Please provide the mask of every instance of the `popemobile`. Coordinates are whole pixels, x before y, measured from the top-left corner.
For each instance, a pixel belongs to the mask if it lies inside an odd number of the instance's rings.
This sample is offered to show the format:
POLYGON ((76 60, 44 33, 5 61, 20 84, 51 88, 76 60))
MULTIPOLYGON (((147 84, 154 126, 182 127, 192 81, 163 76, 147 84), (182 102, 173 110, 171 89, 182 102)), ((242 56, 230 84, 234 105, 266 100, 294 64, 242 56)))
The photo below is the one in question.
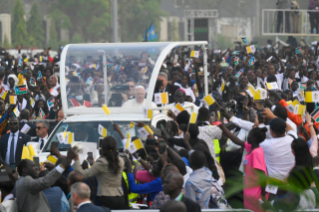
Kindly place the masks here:
MULTIPOLYGON (((157 86, 160 86, 159 74, 167 57, 178 48, 184 52, 185 61, 191 59, 191 55, 195 51, 195 58, 199 53, 203 59, 204 87, 205 95, 208 95, 207 78, 208 74, 207 69, 207 41, 200 41, 198 42, 154 42, 132 43, 112 43, 90 44, 72 44, 65 46, 61 55, 60 66, 60 82, 62 105, 65 117, 55 128, 50 135, 47 142, 41 150, 37 142, 28 142, 29 149, 33 148, 36 159, 40 162, 52 161, 51 150, 51 145, 55 145, 59 150, 62 155, 66 155, 67 151, 70 146, 78 146, 79 152, 79 156, 81 161, 87 158, 88 154, 92 155, 96 160, 99 156, 99 141, 106 136, 112 136, 118 141, 118 149, 124 149, 128 136, 131 138, 138 136, 141 138, 146 137, 136 124, 142 122, 151 127, 156 127, 161 120, 171 120, 166 114, 170 106, 164 101, 162 105, 155 99, 157 86), (88 64, 100 70, 100 78, 98 83, 93 84, 89 81, 85 83, 82 82, 74 76, 81 76, 75 69, 69 68, 78 66, 79 61, 88 63, 90 61, 96 64, 88 64), (125 82, 119 81, 116 77, 122 77, 124 68, 128 69, 134 68, 134 78, 139 80, 134 86, 135 91, 132 98, 125 92, 130 89, 130 84, 125 82), (87 91, 100 89, 103 85, 102 98, 100 93, 99 101, 104 100, 95 105, 91 103, 92 99, 98 99, 93 94, 98 92, 82 92, 85 88, 87 91), (121 138, 118 132, 114 130, 113 123, 117 124, 126 138, 121 138), (104 111, 107 107, 107 113, 104 111)), ((196 111, 195 107, 185 105, 184 108, 191 112, 196 111)))

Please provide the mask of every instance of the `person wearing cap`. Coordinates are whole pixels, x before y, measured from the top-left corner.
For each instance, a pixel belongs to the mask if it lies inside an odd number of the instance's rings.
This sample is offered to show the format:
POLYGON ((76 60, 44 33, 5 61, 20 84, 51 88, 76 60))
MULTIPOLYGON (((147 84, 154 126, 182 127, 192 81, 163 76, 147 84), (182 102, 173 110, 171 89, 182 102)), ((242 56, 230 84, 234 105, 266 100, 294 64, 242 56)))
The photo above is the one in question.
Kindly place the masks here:
POLYGON ((167 92, 168 94, 169 103, 173 103, 174 101, 174 96, 175 92, 179 87, 175 85, 169 84, 168 81, 168 77, 166 73, 160 72, 158 76, 155 88, 154 93, 162 93, 167 92))

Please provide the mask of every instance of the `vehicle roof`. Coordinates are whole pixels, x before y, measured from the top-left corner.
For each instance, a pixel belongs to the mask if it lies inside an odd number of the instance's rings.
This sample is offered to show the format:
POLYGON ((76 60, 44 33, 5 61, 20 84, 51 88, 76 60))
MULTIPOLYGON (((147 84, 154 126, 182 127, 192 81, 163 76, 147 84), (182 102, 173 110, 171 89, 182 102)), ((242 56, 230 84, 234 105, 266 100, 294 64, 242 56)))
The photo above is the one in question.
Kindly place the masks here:
POLYGON ((123 115, 115 114, 114 114, 107 115, 77 115, 66 117, 65 122, 73 122, 92 121, 133 121, 140 121, 145 122, 150 121, 149 119, 141 117, 141 114, 131 114, 133 115, 127 114, 123 115))

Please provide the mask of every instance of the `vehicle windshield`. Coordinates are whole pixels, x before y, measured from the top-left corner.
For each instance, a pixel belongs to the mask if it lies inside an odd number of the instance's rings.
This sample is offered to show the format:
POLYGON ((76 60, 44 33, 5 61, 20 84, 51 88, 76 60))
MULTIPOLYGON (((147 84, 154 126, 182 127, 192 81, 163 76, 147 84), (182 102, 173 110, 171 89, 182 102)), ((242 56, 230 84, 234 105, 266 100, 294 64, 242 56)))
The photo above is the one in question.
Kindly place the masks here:
POLYGON ((109 45, 70 45, 67 51, 65 64, 66 88, 68 108, 81 107, 102 107, 106 102, 109 108, 119 108, 125 110, 134 110, 139 109, 139 112, 142 113, 142 109, 145 105, 148 88, 152 89, 155 87, 149 84, 153 71, 154 66, 161 52, 169 43, 154 43, 147 45, 140 44, 115 46, 109 45), (104 87, 106 83, 106 92, 104 87))
MULTIPOLYGON (((107 136, 113 136, 117 141, 118 145, 118 149, 123 148, 122 140, 118 132, 114 131, 114 127, 110 121, 88 121, 86 122, 64 122, 59 125, 57 129, 52 135, 46 145, 43 152, 50 152, 51 145, 54 141, 57 144, 59 151, 66 151, 70 146, 70 144, 59 143, 58 134, 62 132, 69 132, 74 133, 74 142, 89 142, 98 143, 99 139, 102 137, 99 133, 98 128, 101 124, 107 131, 107 136)), ((136 127, 130 128, 130 123, 132 122, 126 121, 119 121, 117 122, 115 121, 113 122, 119 125, 123 134, 126 135, 129 133, 131 137, 136 136, 137 132, 136 127)))

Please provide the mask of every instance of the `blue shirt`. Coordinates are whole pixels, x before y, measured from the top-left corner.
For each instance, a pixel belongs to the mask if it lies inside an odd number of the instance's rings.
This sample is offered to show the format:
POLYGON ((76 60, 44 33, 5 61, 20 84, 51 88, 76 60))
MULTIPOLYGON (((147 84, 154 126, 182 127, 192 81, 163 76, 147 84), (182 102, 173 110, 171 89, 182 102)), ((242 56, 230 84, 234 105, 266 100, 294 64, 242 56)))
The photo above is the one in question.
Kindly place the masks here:
POLYGON ((133 173, 132 173, 127 174, 127 175, 129 186, 130 191, 133 193, 143 194, 148 193, 151 195, 150 200, 153 201, 155 197, 159 192, 163 190, 161 178, 159 177, 150 182, 138 185, 135 182, 134 176, 133 173))
POLYGON ((43 192, 46 197, 48 201, 48 203, 50 207, 51 211, 61 211, 62 205, 62 195, 63 193, 60 187, 54 186, 55 187, 48 188, 43 191, 43 192))

